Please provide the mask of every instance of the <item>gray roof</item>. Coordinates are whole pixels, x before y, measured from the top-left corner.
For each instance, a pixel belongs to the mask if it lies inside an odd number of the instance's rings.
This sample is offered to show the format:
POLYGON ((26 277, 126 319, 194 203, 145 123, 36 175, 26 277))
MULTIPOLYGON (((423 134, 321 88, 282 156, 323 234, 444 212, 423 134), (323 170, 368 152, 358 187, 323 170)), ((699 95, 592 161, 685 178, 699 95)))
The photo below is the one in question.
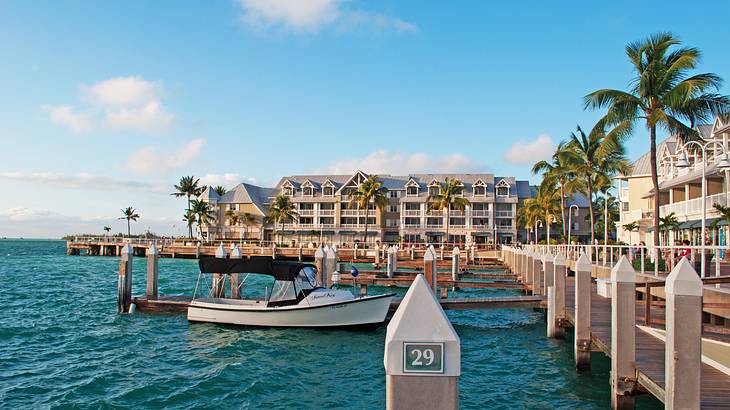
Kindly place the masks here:
POLYGON ((267 188, 245 183, 241 183, 229 191, 218 200, 219 203, 253 203, 262 213, 266 213, 266 203, 268 202, 268 198, 272 196, 274 191, 272 188, 267 188))
POLYGON ((574 193, 572 196, 566 199, 566 208, 572 205, 576 205, 580 208, 588 208, 590 203, 587 198, 583 193, 574 193))
MULTIPOLYGON (((642 176, 649 175, 651 172, 650 152, 647 152, 631 164, 632 168, 629 176, 642 176)), ((668 137, 657 145, 657 160, 662 159, 659 157, 665 148, 672 154, 676 154, 677 137, 673 135, 668 137)))
POLYGON ((712 138, 712 136, 713 124, 701 124, 696 127, 697 130, 700 134, 703 139, 708 139, 712 138))

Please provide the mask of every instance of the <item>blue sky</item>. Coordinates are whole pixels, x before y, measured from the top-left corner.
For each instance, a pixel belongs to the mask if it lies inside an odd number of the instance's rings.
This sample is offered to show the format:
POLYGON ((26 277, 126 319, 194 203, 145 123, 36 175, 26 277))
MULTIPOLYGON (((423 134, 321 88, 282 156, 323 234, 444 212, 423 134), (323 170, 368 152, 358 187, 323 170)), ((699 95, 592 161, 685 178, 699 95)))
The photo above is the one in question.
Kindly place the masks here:
MULTIPOLYGON (((626 43, 666 29, 705 52, 699 71, 710 71, 730 80, 730 27, 722 20, 730 13, 730 2, 704 2, 701 13, 686 13, 687 2, 555 2, 276 0, 97 2, 0 1, 0 136, 4 145, 0 153, 0 236, 53 236, 75 232, 99 232, 106 223, 121 231, 124 224, 115 220, 120 208, 131 205, 143 216, 133 230, 182 231, 182 202, 168 194, 178 177, 191 174, 230 187, 244 179, 271 186, 281 175, 317 172, 348 172, 355 168, 378 173, 481 171, 530 179, 529 165, 580 124, 588 129, 601 113, 583 111, 581 97, 598 87, 625 88, 632 73, 623 52, 626 43)), ((627 144, 632 159, 648 149, 646 133, 639 131, 627 144)))

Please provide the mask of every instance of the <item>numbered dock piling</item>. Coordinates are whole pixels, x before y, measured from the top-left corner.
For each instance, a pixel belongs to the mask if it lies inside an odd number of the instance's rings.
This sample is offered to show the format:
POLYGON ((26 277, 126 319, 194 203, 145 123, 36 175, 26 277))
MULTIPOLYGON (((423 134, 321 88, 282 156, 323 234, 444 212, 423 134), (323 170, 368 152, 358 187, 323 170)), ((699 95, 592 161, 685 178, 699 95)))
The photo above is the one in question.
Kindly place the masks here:
POLYGON ((132 285, 133 263, 133 250, 131 245, 127 244, 121 248, 121 256, 119 265, 118 280, 118 313, 127 313, 130 307, 132 298, 132 285))
POLYGON ((576 262, 575 285, 575 336, 574 347, 575 365, 578 370, 585 370, 590 368, 590 359, 591 337, 590 323, 591 319, 591 289, 592 291, 591 279, 592 263, 584 252, 576 262))
POLYGON ((635 273, 631 263, 626 256, 622 256, 611 272, 611 373, 612 409, 634 409, 633 395, 636 389, 635 346, 635 300, 636 296, 635 273))
POLYGON ((159 265, 159 251, 153 242, 147 251, 147 274, 146 295, 148 299, 158 299, 158 287, 159 265))
MULTIPOLYGON (((241 288, 240 277, 241 273, 230 273, 230 277, 231 299, 240 299, 243 293, 241 288)), ((234 245, 234 247, 231 251, 230 256, 231 259, 242 259, 243 255, 241 249, 234 245)))

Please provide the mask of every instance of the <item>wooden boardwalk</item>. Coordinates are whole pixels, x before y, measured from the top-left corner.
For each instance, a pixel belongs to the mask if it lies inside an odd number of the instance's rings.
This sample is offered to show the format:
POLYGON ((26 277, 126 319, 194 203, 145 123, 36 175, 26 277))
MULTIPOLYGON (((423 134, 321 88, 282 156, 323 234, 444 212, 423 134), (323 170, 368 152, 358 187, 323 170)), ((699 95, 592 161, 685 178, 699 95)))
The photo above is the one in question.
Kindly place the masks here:
MULTIPOLYGON (((640 386, 663 402, 665 393, 665 353, 664 342, 637 327, 636 332, 636 367, 640 386)), ((599 296, 596 291, 596 285, 593 283, 591 298, 591 328, 592 350, 601 351, 610 357, 611 351, 611 299, 599 296)), ((701 378, 701 405, 703 409, 730 409, 730 376, 723 373, 703 362, 701 378)), ((568 321, 574 325, 575 305, 575 290, 574 277, 568 277, 566 281, 566 312, 568 321)), ((664 316, 664 308, 652 306, 653 322, 662 323, 664 316)), ((644 303, 637 301, 636 306, 637 324, 641 324, 644 312, 644 303)))

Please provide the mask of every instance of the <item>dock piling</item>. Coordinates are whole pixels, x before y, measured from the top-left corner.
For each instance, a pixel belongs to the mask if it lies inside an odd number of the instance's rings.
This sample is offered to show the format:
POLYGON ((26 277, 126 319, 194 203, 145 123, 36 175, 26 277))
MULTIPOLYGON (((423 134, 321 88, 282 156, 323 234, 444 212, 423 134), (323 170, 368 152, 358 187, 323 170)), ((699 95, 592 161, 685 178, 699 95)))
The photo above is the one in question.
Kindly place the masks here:
POLYGON ((543 277, 541 256, 539 253, 535 252, 533 255, 533 271, 532 280, 533 294, 537 295, 541 295, 544 293, 542 287, 543 282, 542 275, 543 277))
MULTIPOLYGON (((240 280, 240 273, 231 273, 230 277, 231 299, 240 299, 243 292, 240 288, 241 285, 240 280)), ((230 253, 230 259, 242 259, 243 254, 240 248, 234 245, 234 247, 230 253)))
POLYGON ((549 251, 542 256, 542 275, 543 288, 546 292, 547 288, 553 286, 553 281, 554 269, 553 265, 554 257, 549 251))
POLYGON ((459 280, 460 272, 459 274, 460 260, 460 250, 458 246, 453 248, 452 253, 452 280, 455 282, 459 280))
POLYGON ((159 252, 154 243, 150 245, 150 246, 147 252, 147 275, 146 294, 147 298, 153 300, 158 298, 158 286, 159 264, 159 252))
POLYGON ((437 270, 436 255, 433 248, 428 248, 424 255, 424 274, 426 282, 428 283, 435 295, 438 286, 437 281, 437 270))
MULTIPOLYGON (((213 273, 212 289, 213 297, 219 298, 224 297, 225 289, 224 274, 220 273, 213 273)), ((221 243, 215 252, 215 257, 225 259, 228 255, 222 244, 221 243)))
POLYGON ((326 274, 322 275, 322 286, 327 288, 332 275, 335 271, 337 266, 338 254, 336 246, 332 245, 333 246, 325 248, 325 258, 326 274))
POLYGON ((635 273, 631 263, 626 256, 622 256, 612 270, 611 275, 611 370, 612 409, 634 409, 634 400, 633 396, 636 386, 635 349, 635 301, 636 297, 635 278, 635 273))
POLYGON ((698 275, 686 258, 682 258, 666 279, 666 334, 665 357, 665 408, 670 409, 695 409, 700 407, 701 353, 702 313, 702 283, 698 275))
MULTIPOLYGON (((418 274, 414 280, 388 325, 385 340, 384 363, 386 378, 386 410, 412 409, 459 409, 458 380, 460 374, 460 340, 424 275, 418 274)), ((436 259, 434 254, 427 251, 426 257, 436 259)))
POLYGON ((127 313, 131 304, 132 294, 131 296, 132 288, 133 258, 133 248, 128 243, 121 248, 121 256, 119 265, 118 280, 118 313, 127 313))
POLYGON ((591 319, 591 290, 592 292, 591 277, 592 265, 586 253, 583 253, 576 263, 575 284, 575 343, 574 347, 575 365, 578 370, 585 370, 590 368, 590 359, 591 337, 590 323, 591 319))
POLYGON ((562 325, 565 318, 565 294, 566 272, 566 260, 562 253, 558 251, 553 260, 553 296, 552 303, 548 303, 548 309, 552 309, 554 313, 553 316, 554 324, 552 334, 548 334, 548 337, 559 338, 564 338, 564 329, 562 325))

